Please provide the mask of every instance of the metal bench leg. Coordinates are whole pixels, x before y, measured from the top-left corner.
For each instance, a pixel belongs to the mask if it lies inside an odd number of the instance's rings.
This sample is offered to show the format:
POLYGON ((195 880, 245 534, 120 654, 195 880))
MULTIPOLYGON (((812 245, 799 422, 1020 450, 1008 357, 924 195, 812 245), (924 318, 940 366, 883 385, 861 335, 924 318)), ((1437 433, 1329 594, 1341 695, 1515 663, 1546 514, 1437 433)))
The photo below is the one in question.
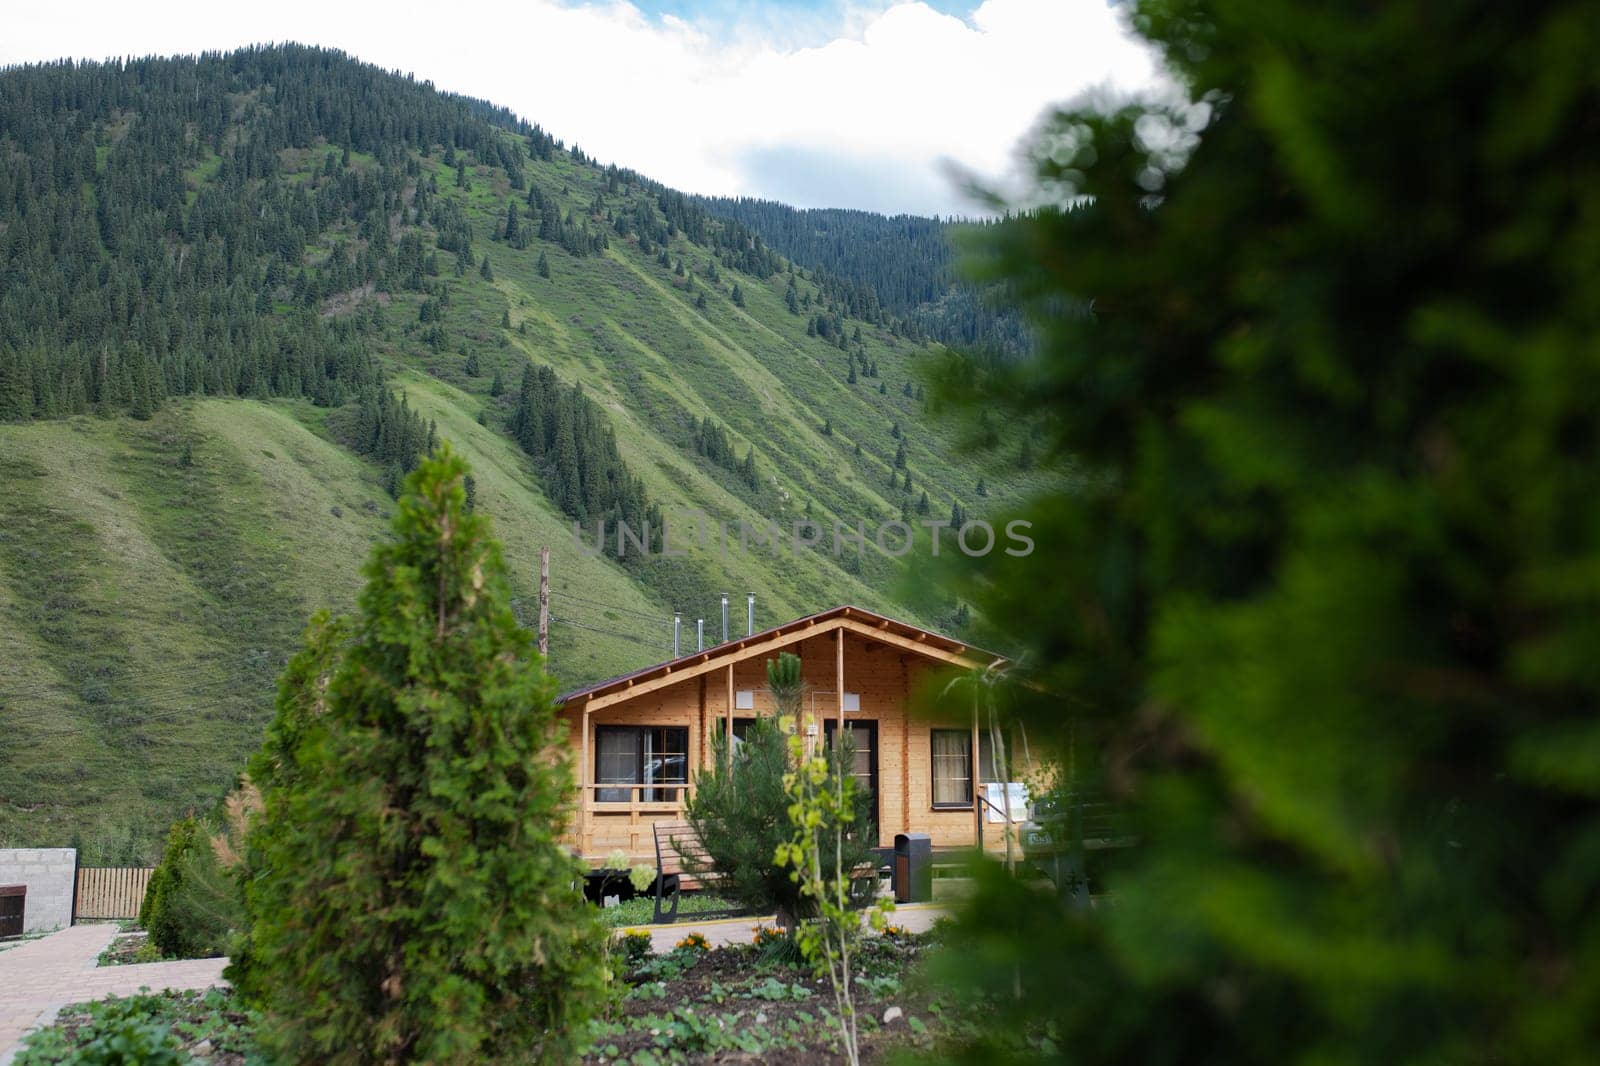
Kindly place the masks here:
POLYGON ((675 921, 678 907, 679 891, 679 878, 677 874, 658 876, 652 924, 661 924, 663 915, 663 895, 670 893, 671 899, 670 920, 675 921))

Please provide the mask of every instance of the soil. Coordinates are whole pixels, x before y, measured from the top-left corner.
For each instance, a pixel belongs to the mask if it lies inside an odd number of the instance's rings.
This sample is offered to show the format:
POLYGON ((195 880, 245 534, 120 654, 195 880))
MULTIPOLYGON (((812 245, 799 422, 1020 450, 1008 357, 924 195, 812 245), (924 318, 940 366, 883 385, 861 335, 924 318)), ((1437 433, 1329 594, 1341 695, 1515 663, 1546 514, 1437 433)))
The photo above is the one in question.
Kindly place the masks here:
POLYGON ((141 962, 155 961, 149 958, 140 958, 137 953, 148 944, 148 935, 143 931, 134 931, 119 934, 98 958, 98 965, 103 966, 131 964, 141 962))
MULTIPOLYGON (((845 1062, 833 1016, 833 998, 827 979, 814 977, 808 967, 762 959, 753 948, 733 947, 703 953, 689 970, 658 984, 647 965, 608 1031, 597 1040, 585 1063, 652 1062, 837 1064, 845 1062)), ((868 981, 855 987, 862 1062, 882 1062, 893 1052, 932 1044, 936 1020, 928 994, 910 979, 924 942, 876 939, 869 944, 861 968, 868 981), (892 1007, 900 1012, 887 1023, 882 1020, 892 1007)))

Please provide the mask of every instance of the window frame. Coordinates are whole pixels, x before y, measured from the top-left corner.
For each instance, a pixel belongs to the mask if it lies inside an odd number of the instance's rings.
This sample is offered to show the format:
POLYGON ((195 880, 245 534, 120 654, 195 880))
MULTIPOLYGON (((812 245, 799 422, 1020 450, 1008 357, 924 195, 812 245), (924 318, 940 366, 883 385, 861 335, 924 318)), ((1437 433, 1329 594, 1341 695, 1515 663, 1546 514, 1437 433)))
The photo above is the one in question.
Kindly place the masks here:
POLYGON ((975 788, 992 783, 983 771, 983 763, 992 764, 992 741, 988 734, 980 732, 977 759, 974 758, 971 728, 931 727, 929 731, 929 757, 930 761, 929 792, 930 808, 936 811, 970 811, 976 801, 975 788), (938 766, 934 749, 934 735, 941 733, 961 734, 965 740, 963 746, 966 756, 966 781, 967 793, 965 800, 940 802, 934 799, 937 770, 938 766), (984 758, 984 748, 989 748, 989 759, 984 758))
POLYGON ((595 734, 593 775, 595 787, 594 804, 630 804, 633 798, 601 799, 601 791, 608 787, 624 789, 644 803, 679 803, 681 790, 689 785, 689 727, 677 725, 598 723, 594 726, 595 734), (648 758, 647 745, 641 741, 638 747, 638 761, 635 767, 636 779, 628 781, 605 781, 601 779, 602 735, 607 732, 618 733, 644 733, 648 731, 661 734, 663 744, 658 757, 665 759, 681 755, 683 760, 682 780, 645 781, 645 772, 648 758), (667 737, 673 734, 681 738, 681 750, 670 750, 667 737), (651 789, 639 789, 648 784, 651 789))

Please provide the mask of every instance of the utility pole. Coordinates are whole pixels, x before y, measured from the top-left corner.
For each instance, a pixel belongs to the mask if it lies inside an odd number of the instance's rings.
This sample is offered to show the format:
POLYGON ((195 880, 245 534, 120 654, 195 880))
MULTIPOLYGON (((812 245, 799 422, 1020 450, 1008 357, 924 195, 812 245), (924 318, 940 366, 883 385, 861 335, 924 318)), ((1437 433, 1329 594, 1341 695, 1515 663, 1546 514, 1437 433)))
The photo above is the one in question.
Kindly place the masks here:
POLYGON ((541 548, 541 560, 539 592, 538 648, 542 657, 548 655, 550 550, 547 546, 541 548))

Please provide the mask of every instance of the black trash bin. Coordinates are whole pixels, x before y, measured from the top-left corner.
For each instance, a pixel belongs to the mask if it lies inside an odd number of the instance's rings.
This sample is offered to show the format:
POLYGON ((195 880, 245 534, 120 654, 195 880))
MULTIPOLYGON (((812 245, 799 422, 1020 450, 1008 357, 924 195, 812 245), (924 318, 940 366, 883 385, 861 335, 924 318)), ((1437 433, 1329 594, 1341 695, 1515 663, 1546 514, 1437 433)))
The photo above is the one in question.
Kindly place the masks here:
POLYGON ((895 900, 899 903, 932 901, 932 870, 931 839, 929 835, 918 833, 896 834, 894 842, 894 865, 893 888, 895 900))

